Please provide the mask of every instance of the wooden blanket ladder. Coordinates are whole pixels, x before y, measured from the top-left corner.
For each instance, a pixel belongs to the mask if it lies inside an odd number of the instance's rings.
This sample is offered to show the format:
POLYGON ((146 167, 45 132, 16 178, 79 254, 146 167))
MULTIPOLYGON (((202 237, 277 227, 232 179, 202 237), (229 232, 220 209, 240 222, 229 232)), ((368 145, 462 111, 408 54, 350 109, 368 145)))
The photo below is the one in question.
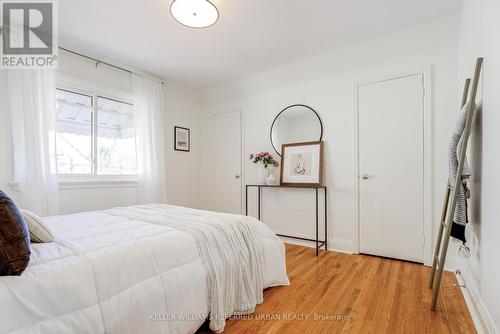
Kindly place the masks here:
MULTIPOLYGON (((477 58, 475 68, 470 95, 470 102, 466 117, 466 124, 462 136, 461 146, 459 151, 460 155, 455 184, 451 186, 449 180, 447 182, 439 229, 434 252, 432 270, 429 282, 429 288, 433 289, 431 309, 433 312, 436 308, 448 247, 459 191, 457 191, 461 185, 462 179, 462 175, 466 158, 467 145, 471 131, 473 116, 473 110, 476 97, 483 58, 477 58)), ((462 108, 466 105, 468 97, 469 88, 471 81, 469 77, 465 82, 461 104, 462 108)))

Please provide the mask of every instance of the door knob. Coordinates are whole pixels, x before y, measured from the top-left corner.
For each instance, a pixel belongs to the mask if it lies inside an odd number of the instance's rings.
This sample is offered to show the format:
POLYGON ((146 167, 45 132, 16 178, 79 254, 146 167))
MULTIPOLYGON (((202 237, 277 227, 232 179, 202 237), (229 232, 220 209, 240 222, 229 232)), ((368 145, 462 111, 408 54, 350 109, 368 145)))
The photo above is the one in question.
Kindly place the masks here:
POLYGON ((360 177, 361 179, 366 180, 370 177, 369 176, 368 174, 361 174, 360 177))
POLYGON ((239 179, 240 177, 241 176, 237 174, 233 177, 236 179, 239 179))

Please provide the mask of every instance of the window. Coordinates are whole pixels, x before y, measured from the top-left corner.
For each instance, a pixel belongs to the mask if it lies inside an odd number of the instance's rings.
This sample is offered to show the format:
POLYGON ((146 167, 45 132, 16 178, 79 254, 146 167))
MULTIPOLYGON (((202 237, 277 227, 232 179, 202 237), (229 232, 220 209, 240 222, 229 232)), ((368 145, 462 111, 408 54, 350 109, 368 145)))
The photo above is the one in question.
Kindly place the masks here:
POLYGON ((137 173, 136 166, 136 153, 135 128, 132 110, 132 105, 103 97, 97 97, 98 110, 97 117, 97 174, 104 175, 129 175, 137 173))
POLYGON ((56 162, 58 174, 95 176, 126 175, 137 175, 135 127, 133 115, 133 105, 126 102, 95 94, 85 94, 69 90, 57 89, 56 96, 57 115, 56 120, 56 162))
POLYGON ((56 101, 56 140, 57 174, 92 174, 92 124, 93 102, 92 96, 85 95, 63 90, 57 89, 56 101))

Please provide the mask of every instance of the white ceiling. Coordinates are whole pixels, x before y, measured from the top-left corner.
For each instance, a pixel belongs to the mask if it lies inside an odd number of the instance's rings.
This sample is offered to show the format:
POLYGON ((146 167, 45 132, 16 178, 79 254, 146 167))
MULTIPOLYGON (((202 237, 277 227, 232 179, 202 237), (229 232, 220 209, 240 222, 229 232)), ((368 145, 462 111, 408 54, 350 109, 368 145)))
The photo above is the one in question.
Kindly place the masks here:
POLYGON ((304 57, 407 24, 459 8, 462 0, 235 0, 213 0, 220 13, 219 21, 213 26, 205 29, 192 29, 181 25, 172 18, 169 11, 171 0, 59 0, 59 16, 60 38, 125 64, 133 66, 171 80, 177 81, 192 89, 199 89, 281 63, 304 57))

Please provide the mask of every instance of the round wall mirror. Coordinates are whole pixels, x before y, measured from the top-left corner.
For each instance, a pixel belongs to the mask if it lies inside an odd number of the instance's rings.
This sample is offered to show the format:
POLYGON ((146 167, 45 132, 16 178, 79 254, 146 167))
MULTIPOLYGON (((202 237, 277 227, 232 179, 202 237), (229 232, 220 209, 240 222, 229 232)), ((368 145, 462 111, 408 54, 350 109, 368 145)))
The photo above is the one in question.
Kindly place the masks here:
POLYGON ((296 104, 287 107, 280 112, 273 121, 270 132, 271 142, 276 152, 281 156, 281 145, 285 144, 303 142, 319 141, 322 139, 323 129, 321 119, 314 109, 308 106, 300 104, 296 104))

